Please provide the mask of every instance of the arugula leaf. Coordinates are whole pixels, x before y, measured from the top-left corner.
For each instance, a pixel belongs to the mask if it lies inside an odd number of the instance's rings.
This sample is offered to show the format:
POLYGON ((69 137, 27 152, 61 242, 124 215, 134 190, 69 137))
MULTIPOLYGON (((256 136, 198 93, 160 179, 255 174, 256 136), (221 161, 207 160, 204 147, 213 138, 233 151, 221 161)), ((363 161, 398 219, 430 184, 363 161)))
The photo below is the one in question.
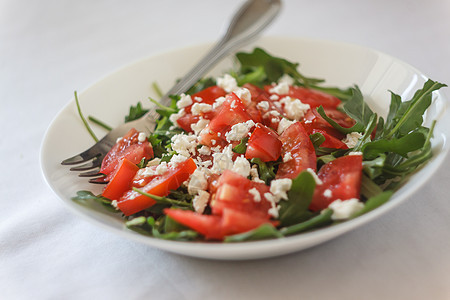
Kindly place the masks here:
POLYGON ((389 139, 395 136, 400 137, 405 135, 421 126, 423 122, 423 115, 427 109, 431 105, 432 97, 432 92, 448 85, 446 85, 429 79, 425 83, 422 89, 417 90, 411 100, 403 102, 402 103, 399 96, 393 93, 392 93, 390 110, 385 126, 385 133, 384 138, 389 139))
POLYGON ((248 241, 252 241, 265 239, 276 238, 280 238, 284 236, 271 224, 266 223, 253 230, 246 232, 225 237, 224 242, 227 243, 239 242, 248 241))
POLYGON ((292 185, 290 191, 287 193, 288 197, 288 201, 281 201, 280 204, 279 219, 282 226, 286 226, 298 223, 302 221, 311 217, 312 213, 307 210, 312 200, 316 184, 314 178, 309 171, 302 171, 296 178, 292 180, 292 185))
POLYGON ((381 193, 380 193, 368 199, 365 204, 363 209, 352 215, 350 218, 351 219, 355 218, 368 212, 380 206, 385 203, 389 200, 393 193, 393 191, 386 191, 381 193))
POLYGON ((141 102, 138 102, 136 106, 130 106, 129 110, 129 114, 126 116, 125 117, 125 122, 129 122, 138 119, 148 112, 148 109, 144 109, 142 106, 141 102))
POLYGON ((367 199, 377 195, 383 192, 383 191, 379 185, 375 183, 372 179, 364 174, 363 174, 361 182, 361 187, 360 194, 367 198, 367 199))
POLYGON ((246 138, 242 139, 240 143, 234 147, 232 149, 233 152, 240 154, 245 154, 247 147, 247 143, 249 138, 248 137, 244 137, 246 138))
POLYGON ((362 150, 364 154, 364 158, 369 160, 374 159, 379 155, 386 152, 391 152, 396 153, 402 156, 406 157, 408 153, 422 148, 426 140, 424 134, 416 131, 397 139, 398 138, 393 138, 389 140, 379 140, 368 143, 363 146, 362 150))
POLYGON ((358 123, 363 125, 363 127, 366 127, 370 121, 373 114, 373 112, 364 100, 363 96, 358 86, 356 86, 350 90, 352 90, 352 96, 343 106, 343 111, 352 118, 358 123))
POLYGON ((84 190, 80 190, 82 191, 77 191, 77 195, 71 198, 71 200, 75 201, 81 204, 86 204, 87 201, 95 201, 101 204, 111 212, 118 212, 111 204, 111 200, 107 198, 100 195, 98 196, 93 194, 92 192, 84 190))
POLYGON ((316 109, 321 116, 333 127, 342 133, 347 134, 353 132, 363 132, 365 125, 357 122, 353 127, 347 128, 343 127, 331 118, 327 116, 323 107, 319 105, 316 109))
POLYGON ((152 217, 147 217, 141 216, 126 222, 125 224, 128 228, 141 234, 147 235, 162 239, 171 240, 176 240, 185 241, 194 240, 198 235, 198 233, 192 230, 173 231, 167 232, 160 232, 161 223, 159 220, 157 221, 152 217))
POLYGON ((270 184, 270 180, 271 182, 275 177, 275 173, 274 169, 275 167, 273 162, 263 162, 258 158, 253 158, 252 160, 251 158, 251 163, 257 164, 258 168, 258 171, 260 179, 264 181, 266 184, 270 184))
POLYGON ((181 207, 187 207, 192 209, 192 204, 187 202, 182 201, 168 198, 166 197, 162 197, 147 193, 135 187, 133 187, 132 190, 138 192, 138 193, 148 197, 156 201, 156 203, 165 204, 175 205, 181 207))
POLYGON ((323 210, 320 214, 315 216, 308 220, 291 226, 282 228, 280 229, 280 233, 286 236, 294 234, 296 234, 319 227, 321 227, 332 223, 332 221, 331 217, 333 213, 332 209, 326 208, 328 209, 323 210))
POLYGON ((310 135, 310 139, 315 149, 319 148, 322 143, 325 142, 325 137, 320 132, 316 132, 316 133, 310 135))

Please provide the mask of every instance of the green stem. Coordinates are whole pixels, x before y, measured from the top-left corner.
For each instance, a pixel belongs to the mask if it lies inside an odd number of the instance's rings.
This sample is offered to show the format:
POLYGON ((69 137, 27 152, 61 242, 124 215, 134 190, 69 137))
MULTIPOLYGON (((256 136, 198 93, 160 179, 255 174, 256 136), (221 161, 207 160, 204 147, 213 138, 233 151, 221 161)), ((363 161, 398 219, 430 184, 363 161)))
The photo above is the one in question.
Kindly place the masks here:
POLYGON ((185 207, 192 207, 192 204, 186 202, 158 196, 147 193, 135 187, 132 188, 132 190, 137 192, 154 200, 158 203, 164 204, 168 204, 180 206, 185 207))
POLYGON ((86 128, 96 143, 97 141, 98 143, 98 139, 90 127, 83 115, 81 110, 77 94, 76 90, 74 93, 77 109, 80 117, 86 128))
POLYGON ((96 118, 92 116, 88 116, 88 120, 94 123, 94 124, 98 125, 108 131, 111 131, 112 129, 112 127, 108 125, 96 118))
POLYGON ((158 97, 159 98, 160 98, 164 95, 163 94, 158 84, 156 83, 158 82, 153 82, 152 85, 153 90, 154 90, 158 97))

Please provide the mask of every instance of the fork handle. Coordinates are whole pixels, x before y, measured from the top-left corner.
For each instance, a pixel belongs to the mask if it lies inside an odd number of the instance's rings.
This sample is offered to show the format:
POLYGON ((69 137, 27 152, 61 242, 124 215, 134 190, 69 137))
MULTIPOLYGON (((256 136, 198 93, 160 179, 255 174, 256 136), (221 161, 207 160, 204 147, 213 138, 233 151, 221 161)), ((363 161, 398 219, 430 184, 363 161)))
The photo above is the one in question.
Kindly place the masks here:
POLYGON ((169 95, 179 94, 187 91, 224 57, 232 52, 250 42, 265 28, 269 25, 279 12, 281 7, 281 0, 247 0, 235 14, 231 21, 225 34, 205 56, 161 98, 160 103, 164 105, 170 105, 170 100, 169 95))

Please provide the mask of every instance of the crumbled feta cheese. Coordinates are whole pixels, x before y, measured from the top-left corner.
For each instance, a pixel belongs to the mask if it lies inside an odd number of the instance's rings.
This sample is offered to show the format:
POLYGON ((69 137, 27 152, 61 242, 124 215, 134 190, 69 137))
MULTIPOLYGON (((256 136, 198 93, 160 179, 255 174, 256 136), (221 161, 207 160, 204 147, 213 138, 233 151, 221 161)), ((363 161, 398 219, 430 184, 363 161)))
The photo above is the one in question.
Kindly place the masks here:
POLYGON ((266 111, 268 110, 270 106, 269 107, 269 102, 267 101, 262 101, 257 104, 257 108, 261 110, 266 111))
POLYGON ((242 155, 240 156, 238 156, 234 162, 233 166, 231 170, 235 172, 244 177, 248 177, 250 174, 251 167, 249 161, 242 155))
POLYGON ((202 214, 209 200, 210 195, 208 192, 201 190, 198 195, 196 195, 193 199, 193 204, 194 210, 198 213, 202 214))
POLYGON ((215 146, 217 147, 212 147, 210 148, 212 152, 217 153, 217 152, 221 152, 222 150, 223 149, 219 146, 215 146))
POLYGON ((277 130, 277 133, 280 135, 290 126, 295 123, 295 121, 291 121, 285 118, 282 118, 279 123, 277 130))
POLYGON ((215 109, 220 106, 225 102, 226 98, 222 96, 222 97, 217 98, 213 104, 213 109, 215 109))
POLYGON ((287 162, 293 159, 292 154, 291 152, 286 152, 283 157, 283 162, 287 162))
POLYGON ((286 94, 289 92, 289 85, 285 82, 280 82, 269 90, 270 93, 273 93, 281 95, 286 94))
POLYGON ((197 137, 194 135, 187 135, 183 133, 175 135, 171 138, 171 146, 173 150, 177 152, 177 153, 188 157, 192 154, 195 154, 197 143, 197 137))
POLYGON ((194 132, 195 135, 199 135, 202 130, 208 125, 210 121, 206 119, 200 118, 198 122, 194 124, 191 124, 191 128, 194 132))
POLYGON ((145 168, 139 170, 141 176, 147 177, 161 175, 165 173, 168 169, 168 166, 166 162, 161 162, 161 163, 157 165, 149 166, 145 168))
POLYGON ((323 196, 327 198, 333 197, 332 196, 332 191, 330 189, 326 189, 323 193, 323 196))
POLYGON ((250 91, 246 88, 239 88, 234 91, 234 92, 236 95, 242 102, 245 106, 248 106, 251 102, 251 95, 250 91))
POLYGON ((118 205, 118 201, 117 200, 113 200, 111 203, 111 207, 112 206, 117 210, 119 210, 117 203, 118 205))
POLYGON ((120 137, 116 139, 116 143, 119 143, 123 138, 124 137, 120 137))
POLYGON ((217 174, 221 174, 223 171, 228 170, 233 168, 233 162, 232 157, 233 159, 232 145, 230 144, 223 149, 222 152, 219 152, 212 154, 213 158, 213 166, 211 170, 213 172, 217 174))
POLYGON ((279 211, 281 207, 280 205, 274 205, 268 210, 268 214, 275 218, 278 218, 279 216, 279 211))
MULTIPOLYGON (((270 96, 269 99, 273 101, 275 101, 279 100, 280 97, 278 95, 274 94, 270 96)), ((277 102, 275 102, 274 105, 278 107, 281 107, 281 104, 277 102)))
POLYGON ((186 114, 184 109, 180 109, 178 113, 174 113, 169 116, 169 120, 175 125, 173 126, 178 126, 177 120, 182 117, 186 114))
POLYGON ((160 164, 161 160, 162 159, 155 157, 157 158, 155 158, 151 160, 147 163, 147 167, 154 166, 156 166, 160 164))
POLYGON ((306 171, 308 171, 313 177, 317 185, 319 185, 323 184, 322 180, 319 178, 314 170, 310 168, 307 168, 306 171))
POLYGON ((198 115, 202 113, 206 113, 211 111, 212 109, 212 105, 204 103, 194 103, 191 108, 191 111, 193 115, 198 115))
POLYGON ((341 141, 344 143, 349 147, 347 148, 351 148, 355 147, 358 141, 362 136, 360 133, 356 132, 352 132, 348 134, 347 134, 345 138, 341 141))
POLYGON ((230 106, 231 109, 233 109, 237 108, 236 100, 233 100, 230 106))
POLYGON ((215 145, 216 144, 216 140, 214 139, 212 139, 211 142, 212 145, 215 145))
POLYGON ((353 152, 353 151, 347 154, 350 155, 363 155, 363 153, 358 151, 353 152))
POLYGON ((217 78, 216 83, 219 87, 223 88, 228 93, 233 91, 238 88, 237 82, 235 78, 228 74, 226 74, 222 77, 217 78))
POLYGON ((248 121, 241 123, 236 124, 231 127, 230 131, 226 132, 225 135, 226 139, 228 142, 235 141, 239 141, 246 137, 249 132, 251 128, 255 126, 255 124, 252 120, 248 120, 248 121))
POLYGON ((197 168, 192 174, 189 181, 188 186, 188 192, 190 195, 194 195, 198 194, 200 190, 205 190, 208 186, 207 178, 206 177, 205 173, 201 168, 197 168))
POLYGON ((211 166, 213 164, 211 160, 208 160, 200 162, 200 165, 205 168, 207 168, 211 166))
POLYGON ((181 109, 186 107, 192 104, 193 102, 190 95, 187 95, 183 93, 180 95, 180 99, 178 100, 176 104, 179 109, 181 109))
POLYGON ((186 161, 189 157, 183 155, 177 154, 178 155, 173 155, 171 159, 169 164, 174 168, 176 168, 177 167, 179 163, 186 161))
POLYGON ((144 132, 140 132, 138 136, 138 142, 142 142, 141 143, 145 141, 147 138, 146 134, 144 132))
POLYGON ((255 188, 253 188, 248 191, 253 197, 254 202, 259 202, 261 201, 261 197, 260 192, 255 188))
POLYGON ((288 96, 286 96, 280 100, 280 103, 284 104, 284 111, 287 117, 294 120, 300 120, 306 113, 310 108, 309 104, 305 104, 303 103, 298 99, 292 98, 288 96))
POLYGON ((198 102, 202 102, 204 100, 200 97, 196 96, 195 98, 194 96, 194 101, 198 102))
POLYGON ((294 79, 287 74, 284 74, 279 78, 278 83, 278 84, 282 83, 286 83, 288 86, 289 84, 289 86, 294 84, 294 79))
POLYGON ((280 179, 272 180, 270 187, 270 191, 277 199, 276 203, 277 201, 278 203, 280 199, 284 199, 287 200, 288 198, 287 193, 290 189, 292 185, 292 180, 288 178, 282 178, 284 179, 280 179))
POLYGON ((208 147, 204 145, 202 147, 198 149, 198 153, 202 155, 210 155, 211 153, 211 149, 208 147))
POLYGON ((364 204, 357 199, 355 198, 351 198, 353 199, 343 200, 338 199, 332 202, 328 207, 333 210, 333 213, 331 218, 334 220, 343 220, 347 219, 352 215, 358 212, 362 209, 364 208, 364 204))

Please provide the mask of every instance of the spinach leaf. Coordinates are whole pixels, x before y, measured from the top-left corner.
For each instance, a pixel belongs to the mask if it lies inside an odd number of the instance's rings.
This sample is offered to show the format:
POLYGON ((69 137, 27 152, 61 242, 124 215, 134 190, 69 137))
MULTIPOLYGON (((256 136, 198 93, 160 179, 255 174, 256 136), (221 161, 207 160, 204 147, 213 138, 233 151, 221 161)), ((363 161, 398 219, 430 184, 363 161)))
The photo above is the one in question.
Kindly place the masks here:
POLYGON ((280 204, 279 219, 282 226, 287 226, 298 223, 307 219, 313 215, 309 212, 308 208, 312 200, 315 188, 316 183, 314 178, 309 171, 302 171, 296 178, 292 180, 292 185, 290 191, 287 193, 288 197, 288 201, 281 201, 280 204))

